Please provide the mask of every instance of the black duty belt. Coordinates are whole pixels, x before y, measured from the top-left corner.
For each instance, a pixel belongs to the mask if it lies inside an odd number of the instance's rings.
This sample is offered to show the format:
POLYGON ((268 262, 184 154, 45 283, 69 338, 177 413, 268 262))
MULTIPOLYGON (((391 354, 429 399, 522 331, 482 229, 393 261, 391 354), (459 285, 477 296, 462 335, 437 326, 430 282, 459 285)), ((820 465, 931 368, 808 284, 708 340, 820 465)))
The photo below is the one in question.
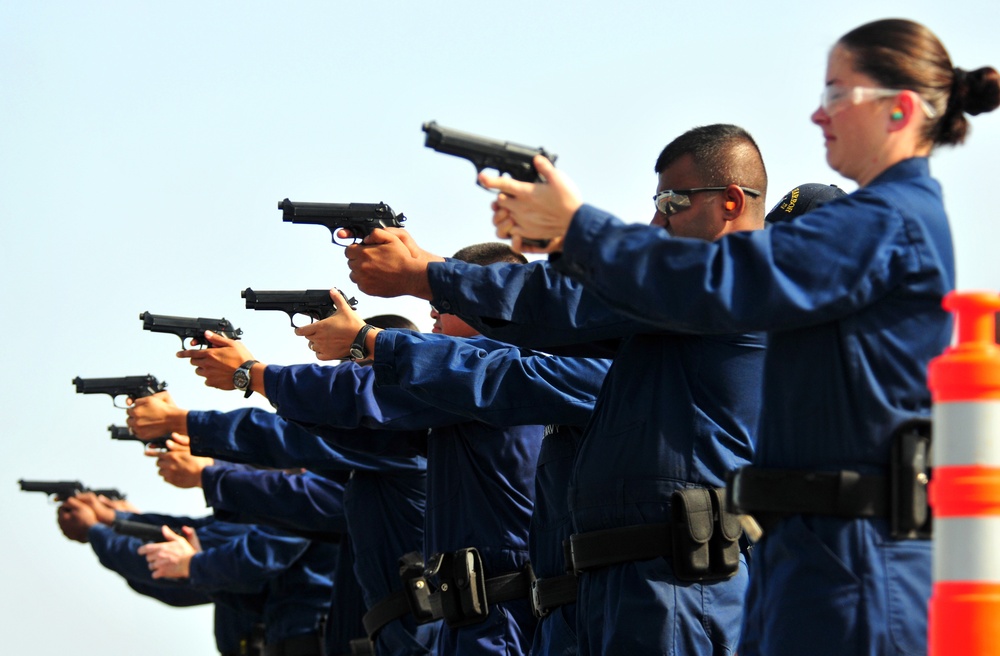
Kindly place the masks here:
POLYGON ((726 508, 724 489, 695 486, 674 491, 670 497, 670 521, 626 526, 571 535, 564 549, 568 571, 574 574, 630 562, 663 558, 672 564, 673 574, 678 580, 709 583, 729 579, 737 572, 741 561, 739 541, 742 533, 738 516, 726 508))
MULTIPOLYGON (((443 619, 453 628, 486 620, 488 606, 531 596, 531 587, 535 578, 529 566, 520 571, 505 573, 482 580, 482 566, 475 549, 463 549, 451 554, 435 555, 425 571, 420 576, 403 574, 404 589, 391 594, 373 605, 362 618, 363 626, 370 639, 374 640, 381 629, 391 622, 411 613, 418 625, 443 619), (454 563, 469 564, 463 571, 454 563), (447 572, 442 571, 442 562, 447 564, 447 572), (439 580, 436 587, 432 585, 432 578, 439 580)), ((413 570, 413 562, 408 569, 413 570)))
MULTIPOLYGON (((531 583, 534 579, 533 573, 528 569, 507 573, 486 579, 484 583, 486 605, 493 605, 519 599, 526 599, 530 597, 531 583)), ((446 599, 447 590, 439 586, 438 590, 430 594, 430 606, 435 618, 444 618, 447 622, 449 618, 446 599)))
POLYGON ((576 602, 578 589, 578 577, 572 574, 567 575, 537 579, 532 583, 530 593, 530 601, 534 615, 538 618, 542 618, 546 616, 553 610, 558 607, 576 602))
POLYGON ((832 472, 820 471, 771 469, 744 467, 731 475, 728 488, 730 505, 741 512, 750 513, 765 519, 797 514, 829 515, 847 518, 864 517, 888 517, 890 505, 888 480, 885 476, 861 474, 855 471, 845 470, 832 472))
POLYGON ((264 646, 264 656, 322 656, 323 652, 321 638, 317 633, 295 636, 274 644, 264 646))
POLYGON ((400 590, 389 595, 373 605, 363 616, 362 621, 365 630, 370 639, 374 640, 378 632, 391 622, 403 617, 411 612, 410 604, 406 591, 400 590))
POLYGON ((670 523, 636 525, 571 535, 569 541, 567 569, 575 573, 632 561, 638 561, 669 556, 672 552, 672 529, 670 523))

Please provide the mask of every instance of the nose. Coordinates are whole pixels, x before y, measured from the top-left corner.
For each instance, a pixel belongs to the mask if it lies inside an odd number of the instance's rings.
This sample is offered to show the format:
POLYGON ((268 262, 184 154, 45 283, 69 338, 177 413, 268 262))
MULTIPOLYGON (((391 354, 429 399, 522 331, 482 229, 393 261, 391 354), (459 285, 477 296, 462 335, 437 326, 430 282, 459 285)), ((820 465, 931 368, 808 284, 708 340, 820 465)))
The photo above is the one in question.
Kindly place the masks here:
POLYGON ((667 218, 665 214, 657 210, 656 210, 652 219, 650 222, 650 226, 663 227, 667 225, 667 218))
POLYGON ((829 123, 829 116, 823 108, 822 106, 819 106, 812 114, 810 118, 813 123, 821 126, 829 123))
POLYGON ((435 320, 437 320, 440 315, 438 311, 432 305, 430 312, 430 317, 435 320))

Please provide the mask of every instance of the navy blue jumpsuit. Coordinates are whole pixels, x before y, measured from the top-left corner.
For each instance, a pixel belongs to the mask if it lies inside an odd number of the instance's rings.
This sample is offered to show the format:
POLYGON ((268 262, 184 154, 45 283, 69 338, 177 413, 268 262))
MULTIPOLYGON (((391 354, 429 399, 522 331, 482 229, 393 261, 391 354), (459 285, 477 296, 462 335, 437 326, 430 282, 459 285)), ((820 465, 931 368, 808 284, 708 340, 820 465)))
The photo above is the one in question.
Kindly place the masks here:
MULTIPOLYGON (((669 238, 664 232, 622 223, 594 207, 582 206, 571 223, 558 266, 611 306, 669 329, 696 331, 768 330, 769 341, 764 380, 764 405, 755 464, 761 467, 851 471, 886 475, 892 432, 904 421, 929 416, 931 399, 925 382, 928 363, 950 343, 951 320, 941 307, 942 297, 955 286, 953 248, 939 184, 930 177, 926 158, 913 158, 890 167, 864 188, 769 230, 729 235, 713 243, 669 238)), ((892 541, 884 519, 846 519, 799 515, 784 520, 765 537, 756 550, 741 655, 819 653, 854 654, 923 653, 926 643, 926 609, 930 586, 930 541, 892 541)))

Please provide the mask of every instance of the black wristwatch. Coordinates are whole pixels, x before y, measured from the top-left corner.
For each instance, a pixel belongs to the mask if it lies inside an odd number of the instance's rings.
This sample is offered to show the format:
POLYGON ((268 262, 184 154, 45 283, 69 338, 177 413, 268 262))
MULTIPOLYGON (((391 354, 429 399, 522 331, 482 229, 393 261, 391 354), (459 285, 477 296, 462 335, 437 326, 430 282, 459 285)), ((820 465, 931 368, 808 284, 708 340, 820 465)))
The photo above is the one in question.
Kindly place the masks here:
POLYGON ((375 327, 369 324, 365 324, 359 331, 349 349, 349 356, 352 361, 355 361, 368 359, 369 355, 365 346, 366 336, 375 327))
POLYGON ((245 398, 249 398, 254 391, 250 388, 251 380, 250 369, 259 362, 255 360, 248 360, 241 365, 233 374, 233 384, 236 389, 245 392, 245 398))

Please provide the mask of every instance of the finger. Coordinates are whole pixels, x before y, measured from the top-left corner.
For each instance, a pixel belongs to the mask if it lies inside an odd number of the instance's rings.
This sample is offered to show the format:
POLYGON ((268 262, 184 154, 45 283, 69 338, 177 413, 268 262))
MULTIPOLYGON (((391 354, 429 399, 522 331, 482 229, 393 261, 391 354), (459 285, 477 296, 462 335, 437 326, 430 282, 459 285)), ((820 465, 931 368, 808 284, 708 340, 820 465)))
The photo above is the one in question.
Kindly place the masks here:
MULTIPOLYGON (((516 234, 509 234, 509 238, 511 239, 511 248, 514 252, 519 253, 523 253, 523 245, 521 236, 516 234)), ((499 229, 498 232, 499 235, 499 229)))
POLYGON ((544 250, 545 253, 561 252, 563 247, 564 237, 560 236, 552 239, 549 241, 549 245, 544 250))
POLYGON ((178 541, 183 540, 183 537, 179 535, 172 530, 167 525, 163 525, 162 530, 163 536, 169 541, 178 541))
POLYGON ((503 193, 513 196, 530 191, 530 184, 499 176, 492 176, 482 171, 478 177, 480 184, 484 187, 490 189, 496 189, 503 193))
POLYGON ((313 322, 315 323, 306 324, 295 328, 294 333, 299 336, 309 337, 316 333, 318 329, 317 326, 317 322, 313 322))
POLYGON ((172 440, 179 445, 186 446, 190 447, 190 437, 186 435, 172 431, 171 436, 172 440))
POLYGON ((511 232, 514 225, 513 221, 508 218, 495 223, 496 227, 496 234, 498 238, 505 239, 511 238, 511 232))

